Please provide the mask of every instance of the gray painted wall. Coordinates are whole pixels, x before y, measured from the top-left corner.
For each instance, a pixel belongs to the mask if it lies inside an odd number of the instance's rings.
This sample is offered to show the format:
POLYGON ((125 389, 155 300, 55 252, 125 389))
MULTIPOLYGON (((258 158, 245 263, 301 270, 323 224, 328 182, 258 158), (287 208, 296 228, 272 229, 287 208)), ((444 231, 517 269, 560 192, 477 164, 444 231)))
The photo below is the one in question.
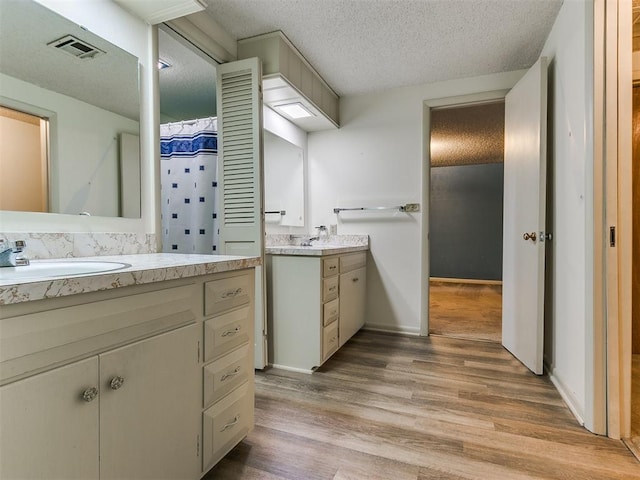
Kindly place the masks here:
POLYGON ((431 168, 430 207, 430 270, 431 277, 495 280, 502 280, 502 230, 503 186, 503 164, 488 164, 438 167, 431 168))

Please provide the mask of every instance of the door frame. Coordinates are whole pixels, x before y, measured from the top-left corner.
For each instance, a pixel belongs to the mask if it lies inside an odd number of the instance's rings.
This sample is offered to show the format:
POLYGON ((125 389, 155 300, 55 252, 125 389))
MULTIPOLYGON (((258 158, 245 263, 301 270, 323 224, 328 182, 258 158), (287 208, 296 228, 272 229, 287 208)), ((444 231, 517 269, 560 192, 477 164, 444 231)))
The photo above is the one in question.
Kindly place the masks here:
POLYGON ((430 147, 431 125, 431 110, 436 108, 451 107, 503 101, 510 88, 460 95, 425 99, 423 103, 422 139, 423 143, 422 178, 422 196, 423 214, 421 238, 420 313, 420 336, 429 336, 429 309, 430 247, 429 231, 430 225, 430 176, 431 156, 430 147))
POLYGON ((595 175, 599 173, 605 178, 594 178, 594 189, 601 189, 602 195, 595 195, 595 240, 602 243, 594 245, 596 265, 602 265, 604 292, 605 331, 596 330, 594 334, 606 336, 606 416, 607 436, 618 439, 630 436, 631 418, 631 343, 632 321, 631 313, 632 269, 632 164, 631 137, 632 101, 632 0, 594 0, 594 119, 594 141, 595 175), (616 241, 614 246, 610 246, 610 227, 616 227, 616 241))

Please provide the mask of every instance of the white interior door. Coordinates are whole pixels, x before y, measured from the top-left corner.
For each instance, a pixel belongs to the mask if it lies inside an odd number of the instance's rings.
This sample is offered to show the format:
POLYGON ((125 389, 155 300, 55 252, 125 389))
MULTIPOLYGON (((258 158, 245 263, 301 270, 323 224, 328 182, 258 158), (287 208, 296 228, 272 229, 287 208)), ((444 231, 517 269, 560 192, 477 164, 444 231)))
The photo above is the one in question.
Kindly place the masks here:
MULTIPOLYGON (((262 126, 262 82, 261 63, 256 57, 223 64, 217 67, 218 140, 219 166, 218 178, 220 214, 219 233, 221 254, 229 255, 256 256, 264 257, 264 222, 262 126)), ((254 358, 255 368, 262 369, 267 363, 265 284, 265 273, 263 267, 256 267, 255 300, 256 307, 254 343, 255 347, 254 358)))
POLYGON ((545 255, 546 161, 547 79, 547 58, 542 56, 505 97, 504 199, 502 343, 509 351, 534 373, 543 374, 544 281, 545 255))

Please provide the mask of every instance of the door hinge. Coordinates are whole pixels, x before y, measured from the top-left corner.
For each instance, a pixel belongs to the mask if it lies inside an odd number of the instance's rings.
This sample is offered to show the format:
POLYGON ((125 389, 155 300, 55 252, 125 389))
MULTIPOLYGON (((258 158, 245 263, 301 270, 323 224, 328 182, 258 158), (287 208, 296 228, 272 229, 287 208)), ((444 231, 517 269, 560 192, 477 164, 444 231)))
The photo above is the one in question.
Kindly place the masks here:
POLYGON ((614 226, 610 226, 609 229, 609 241, 610 247, 615 247, 616 245, 616 227, 614 226))
POLYGON ((200 435, 197 435, 197 452, 197 457, 201 456, 200 455, 200 435))
POLYGON ((197 360, 199 364, 201 356, 200 349, 200 341, 197 341, 197 360))

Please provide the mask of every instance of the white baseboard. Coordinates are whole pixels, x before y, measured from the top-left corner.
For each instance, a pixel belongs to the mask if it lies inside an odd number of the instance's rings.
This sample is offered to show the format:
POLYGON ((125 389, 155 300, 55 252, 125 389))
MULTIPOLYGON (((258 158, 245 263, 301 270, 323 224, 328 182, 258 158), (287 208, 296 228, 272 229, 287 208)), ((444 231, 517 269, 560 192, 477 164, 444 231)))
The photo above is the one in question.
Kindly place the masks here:
POLYGON ((275 364, 270 364, 270 367, 279 369, 289 371, 308 374, 312 374, 313 370, 309 369, 305 369, 287 366, 283 365, 275 364))
POLYGON ((552 368, 547 368, 550 379, 569 409, 581 426, 584 426, 584 414, 583 409, 562 380, 552 368))
POLYGON ((414 336, 420 336, 420 329, 416 327, 396 326, 392 326, 380 324, 374 324, 366 323, 363 328, 363 330, 373 331, 385 333, 389 333, 402 334, 414 336))
POLYGON ((501 280, 494 280, 472 279, 455 278, 435 277, 430 277, 431 282, 449 283, 472 284, 497 285, 499 286, 503 285, 501 280))

